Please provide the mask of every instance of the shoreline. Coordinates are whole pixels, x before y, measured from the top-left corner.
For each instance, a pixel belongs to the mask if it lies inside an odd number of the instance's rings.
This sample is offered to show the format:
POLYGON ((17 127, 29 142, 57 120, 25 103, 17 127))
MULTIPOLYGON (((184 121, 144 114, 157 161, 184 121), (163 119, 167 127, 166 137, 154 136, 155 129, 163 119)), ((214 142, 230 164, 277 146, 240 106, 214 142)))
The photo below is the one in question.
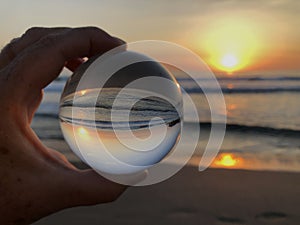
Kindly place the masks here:
MULTIPOLYGON (((237 164, 233 167, 228 167, 220 165, 214 163, 207 169, 215 169, 238 170, 253 171, 262 172, 266 171, 275 172, 300 173, 299 167, 299 163, 296 156, 292 159, 292 155, 288 158, 283 158, 283 155, 280 159, 285 159, 290 164, 285 164, 278 162, 278 158, 275 158, 273 152, 268 152, 263 154, 257 155, 254 153, 250 154, 246 152, 242 153, 237 153, 223 152, 221 150, 215 160, 215 162, 220 161, 220 156, 225 155, 231 154, 237 160, 237 164), (266 164, 265 162, 266 158, 268 160, 266 164)), ((42 142, 49 147, 59 151, 65 155, 69 161, 77 167, 83 169, 89 167, 82 162, 71 150, 68 145, 64 140, 56 139, 43 139, 42 142)), ((201 157, 194 155, 188 162, 185 166, 190 166, 198 168, 199 163, 201 157)), ((181 159, 176 159, 173 164, 180 163, 176 161, 181 159)))

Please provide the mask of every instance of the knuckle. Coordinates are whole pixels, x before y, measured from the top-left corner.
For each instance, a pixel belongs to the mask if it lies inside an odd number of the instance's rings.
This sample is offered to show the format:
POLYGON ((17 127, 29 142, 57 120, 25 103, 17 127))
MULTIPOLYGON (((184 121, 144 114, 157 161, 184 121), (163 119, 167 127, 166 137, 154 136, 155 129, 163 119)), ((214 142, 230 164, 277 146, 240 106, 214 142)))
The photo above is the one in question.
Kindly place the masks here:
POLYGON ((17 43, 20 39, 20 37, 16 37, 18 38, 14 38, 9 42, 12 44, 13 44, 17 43))
POLYGON ((15 42, 12 41, 9 43, 2 49, 1 54, 3 54, 10 60, 14 59, 16 55, 15 50, 15 44, 16 46, 15 42))
POLYGON ((82 29, 85 29, 91 32, 99 33, 100 31, 102 34, 103 30, 95 26, 89 26, 85 28, 82 29))
POLYGON ((38 27, 32 27, 28 29, 27 29, 23 35, 22 36, 22 37, 27 36, 31 36, 39 32, 42 32, 40 31, 45 29, 46 28, 38 27))
POLYGON ((46 47, 54 46, 57 43, 58 39, 58 35, 54 34, 50 34, 42 38, 39 42, 40 45, 46 47))
POLYGON ((76 28, 74 29, 80 32, 87 32, 93 35, 103 35, 109 37, 111 36, 106 32, 98 27, 94 26, 90 26, 86 27, 76 28))

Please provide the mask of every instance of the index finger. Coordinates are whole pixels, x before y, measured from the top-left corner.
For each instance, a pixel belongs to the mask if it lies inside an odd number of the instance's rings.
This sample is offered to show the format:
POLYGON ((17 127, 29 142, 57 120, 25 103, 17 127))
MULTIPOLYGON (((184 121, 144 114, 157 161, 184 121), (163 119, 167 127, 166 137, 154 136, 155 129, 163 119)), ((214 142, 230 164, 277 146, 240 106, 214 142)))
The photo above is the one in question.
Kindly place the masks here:
POLYGON ((61 34, 48 35, 24 51, 9 65, 10 75, 9 79, 13 80, 14 85, 19 86, 14 89, 23 91, 22 96, 26 96, 26 94, 32 94, 34 89, 39 92, 53 80, 58 76, 67 61, 77 58, 90 57, 97 54, 103 53, 109 50, 125 43, 119 39, 111 36, 99 28, 91 27, 87 27, 83 28, 75 28, 61 34))
POLYGON ((19 53, 45 36, 50 35, 48 34, 60 33, 70 29, 72 28, 62 27, 47 28, 41 27, 33 27, 29 29, 20 37, 14 39, 3 48, 0 53, 0 69, 3 68, 9 64, 19 53))

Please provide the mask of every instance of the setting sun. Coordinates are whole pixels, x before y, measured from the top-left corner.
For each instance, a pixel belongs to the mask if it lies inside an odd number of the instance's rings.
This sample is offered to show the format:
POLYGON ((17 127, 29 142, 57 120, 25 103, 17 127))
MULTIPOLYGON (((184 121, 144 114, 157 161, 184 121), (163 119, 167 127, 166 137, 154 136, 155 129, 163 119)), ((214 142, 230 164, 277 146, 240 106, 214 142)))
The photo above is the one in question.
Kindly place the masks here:
POLYGON ((227 69, 231 69, 233 68, 238 64, 238 60, 237 59, 234 55, 230 54, 225 54, 227 55, 224 55, 221 61, 221 63, 223 66, 229 68, 227 69))
POLYGON ((253 22, 248 20, 242 20, 234 18, 227 18, 227 19, 214 22, 210 26, 205 34, 201 34, 201 44, 203 48, 207 55, 207 61, 210 66, 214 69, 220 71, 231 73, 251 66, 254 62, 259 50, 261 47, 261 43, 260 36, 261 38, 260 30, 256 24, 253 24, 253 22))

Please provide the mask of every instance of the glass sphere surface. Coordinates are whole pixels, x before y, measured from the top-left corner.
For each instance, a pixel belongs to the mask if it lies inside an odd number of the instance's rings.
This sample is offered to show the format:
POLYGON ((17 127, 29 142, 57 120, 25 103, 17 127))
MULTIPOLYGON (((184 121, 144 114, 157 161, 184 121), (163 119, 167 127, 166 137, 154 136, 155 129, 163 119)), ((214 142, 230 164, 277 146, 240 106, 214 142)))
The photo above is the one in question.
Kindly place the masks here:
POLYGON ((167 156, 175 145, 180 135, 182 116, 182 97, 179 85, 171 73, 160 63, 144 55, 130 51, 121 51, 92 58, 80 66, 67 81, 61 97, 59 115, 61 128, 65 139, 74 153, 86 163, 99 172, 110 174, 131 174, 145 169, 160 162, 163 158, 167 156))

